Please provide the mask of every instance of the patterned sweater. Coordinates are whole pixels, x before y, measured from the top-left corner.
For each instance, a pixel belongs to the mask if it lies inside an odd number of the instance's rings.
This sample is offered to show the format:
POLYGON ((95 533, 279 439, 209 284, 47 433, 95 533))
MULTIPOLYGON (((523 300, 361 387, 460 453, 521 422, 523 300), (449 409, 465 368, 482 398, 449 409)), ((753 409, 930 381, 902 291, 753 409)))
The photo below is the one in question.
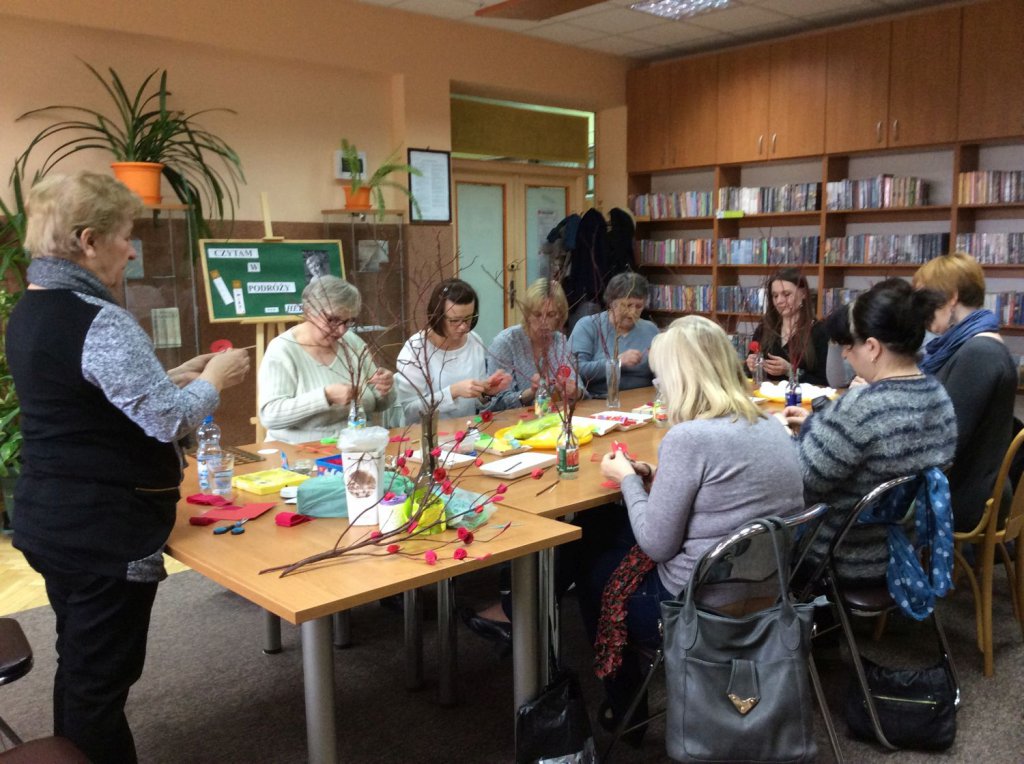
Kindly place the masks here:
MULTIPOLYGON (((798 446, 806 503, 827 502, 831 508, 811 550, 808 560, 814 564, 823 557, 831 540, 859 499, 879 484, 896 477, 919 472, 931 466, 944 466, 953 460, 957 438, 956 419, 949 396, 934 377, 888 378, 870 385, 857 387, 805 421, 799 439, 798 446)), ((836 553, 837 573, 846 580, 872 583, 884 578, 888 562, 885 527, 880 526, 854 526, 836 553)))

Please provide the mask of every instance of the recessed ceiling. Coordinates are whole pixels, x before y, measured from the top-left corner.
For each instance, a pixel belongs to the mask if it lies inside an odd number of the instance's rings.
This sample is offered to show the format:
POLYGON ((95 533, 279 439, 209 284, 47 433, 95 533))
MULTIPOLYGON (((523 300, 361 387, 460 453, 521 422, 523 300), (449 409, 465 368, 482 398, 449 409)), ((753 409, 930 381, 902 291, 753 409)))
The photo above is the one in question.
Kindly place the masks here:
POLYGON ((955 4, 952 0, 732 0, 728 7, 679 20, 666 20, 628 8, 635 0, 609 0, 542 21, 529 21, 475 16, 478 9, 495 4, 499 0, 360 0, 360 2, 533 36, 566 45, 638 59, 659 59, 783 36, 851 21, 885 15, 922 7, 955 4))

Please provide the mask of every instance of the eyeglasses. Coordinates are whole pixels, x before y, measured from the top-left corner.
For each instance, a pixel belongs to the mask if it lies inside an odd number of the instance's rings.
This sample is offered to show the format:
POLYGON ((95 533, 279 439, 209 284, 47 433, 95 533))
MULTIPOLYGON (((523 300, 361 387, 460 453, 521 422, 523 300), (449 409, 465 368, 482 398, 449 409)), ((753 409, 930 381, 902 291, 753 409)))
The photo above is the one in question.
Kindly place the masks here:
POLYGON ((477 314, 466 317, 446 317, 445 320, 447 325, 451 327, 456 327, 464 325, 469 326, 478 318, 477 314))
POLYGON ((328 328, 332 330, 343 328, 346 330, 350 329, 358 323, 358 319, 355 317, 345 319, 335 316, 321 316, 321 318, 328 328))

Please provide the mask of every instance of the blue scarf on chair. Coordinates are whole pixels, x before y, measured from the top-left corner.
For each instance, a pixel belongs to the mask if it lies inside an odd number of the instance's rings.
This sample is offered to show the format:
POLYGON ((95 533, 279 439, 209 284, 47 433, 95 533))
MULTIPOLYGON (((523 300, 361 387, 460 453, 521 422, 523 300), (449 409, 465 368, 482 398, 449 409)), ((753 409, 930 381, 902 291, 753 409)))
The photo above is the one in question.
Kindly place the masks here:
POLYGON ((998 331, 999 323, 996 317, 989 309, 978 309, 971 313, 951 329, 927 343, 925 347, 925 356, 918 365, 922 372, 933 374, 943 367, 952 356, 966 341, 980 333, 998 331))

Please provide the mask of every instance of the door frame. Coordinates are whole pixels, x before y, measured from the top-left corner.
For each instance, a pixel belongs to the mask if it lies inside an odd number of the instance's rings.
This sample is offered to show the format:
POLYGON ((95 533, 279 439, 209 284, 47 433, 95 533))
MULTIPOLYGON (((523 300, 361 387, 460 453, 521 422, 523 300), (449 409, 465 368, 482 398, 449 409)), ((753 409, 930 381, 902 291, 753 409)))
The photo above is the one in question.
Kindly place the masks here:
MULTIPOLYGON (((528 165, 522 163, 460 159, 452 159, 453 190, 455 195, 453 202, 453 234, 456 274, 460 271, 459 255, 457 197, 459 183, 503 186, 504 192, 504 238, 503 271, 507 275, 510 264, 516 264, 513 279, 516 295, 524 295, 527 286, 525 265, 527 256, 525 199, 527 188, 560 186, 566 189, 566 214, 582 208, 588 175, 591 171, 586 168, 568 168, 528 165)), ((508 281, 506 281, 503 297, 505 327, 520 321, 518 308, 510 309, 508 295, 508 281)))

